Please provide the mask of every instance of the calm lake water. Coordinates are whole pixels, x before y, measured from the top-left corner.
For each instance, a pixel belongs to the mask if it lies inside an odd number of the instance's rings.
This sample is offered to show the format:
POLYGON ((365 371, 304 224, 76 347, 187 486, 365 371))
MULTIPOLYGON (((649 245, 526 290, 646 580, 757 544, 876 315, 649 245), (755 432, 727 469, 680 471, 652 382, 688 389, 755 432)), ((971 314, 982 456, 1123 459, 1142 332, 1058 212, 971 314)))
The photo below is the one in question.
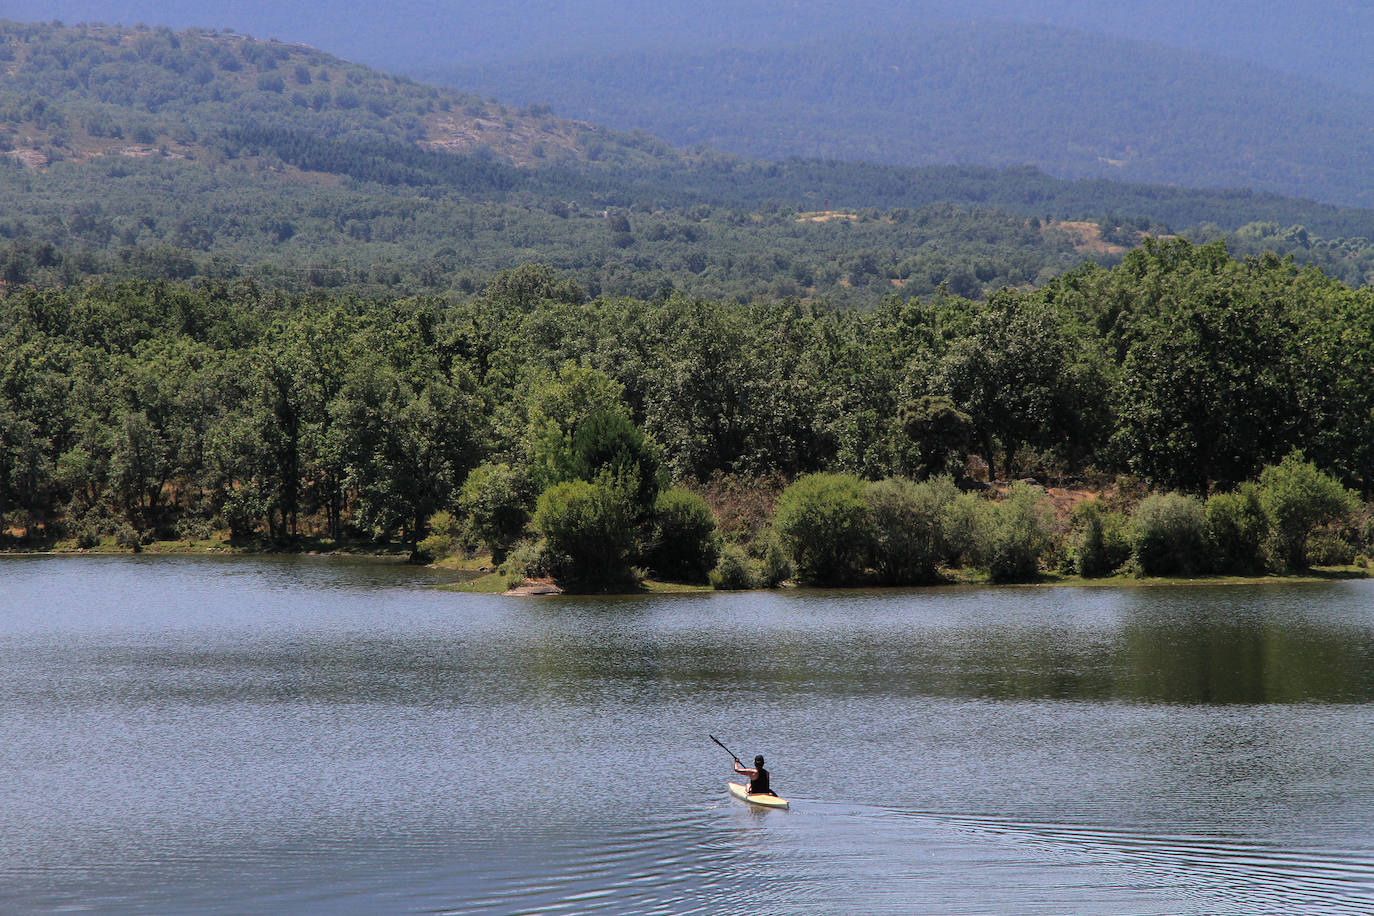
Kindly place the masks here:
POLYGON ((1341 914, 1374 912, 1374 583, 1135 589, 989 589, 518 600, 434 591, 434 572, 322 558, 274 559, 0 558, 0 912, 489 913, 1341 914), (753 810, 726 796, 729 761, 708 732, 746 758, 763 752, 789 812, 753 810))

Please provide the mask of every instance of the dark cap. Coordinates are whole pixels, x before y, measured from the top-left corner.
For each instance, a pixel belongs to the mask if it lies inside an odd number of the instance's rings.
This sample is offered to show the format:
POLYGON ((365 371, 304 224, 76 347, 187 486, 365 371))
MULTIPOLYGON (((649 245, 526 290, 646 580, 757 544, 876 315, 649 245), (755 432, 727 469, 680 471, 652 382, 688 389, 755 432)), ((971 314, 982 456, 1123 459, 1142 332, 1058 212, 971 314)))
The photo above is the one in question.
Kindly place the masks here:
POLYGON ((755 767, 762 767, 764 764, 764 757, 761 755, 757 755, 754 759, 754 763, 755 767))

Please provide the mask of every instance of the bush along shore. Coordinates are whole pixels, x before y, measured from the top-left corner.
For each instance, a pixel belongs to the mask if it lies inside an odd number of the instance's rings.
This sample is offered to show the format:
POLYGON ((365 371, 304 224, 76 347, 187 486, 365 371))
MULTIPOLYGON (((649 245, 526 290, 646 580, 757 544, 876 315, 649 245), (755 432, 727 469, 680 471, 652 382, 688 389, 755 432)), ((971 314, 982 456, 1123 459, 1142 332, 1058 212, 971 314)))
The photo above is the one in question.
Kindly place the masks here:
POLYGON ((785 583, 819 587, 910 586, 960 582, 1025 583, 1207 578, 1224 581, 1279 575, 1366 577, 1374 527, 1369 506, 1296 451, 1251 481, 1204 498, 1174 492, 1153 493, 1118 482, 1098 490, 1046 489, 1031 481, 981 487, 940 475, 922 481, 893 477, 871 482, 843 473, 812 473, 776 490, 777 481, 715 480, 697 492, 677 487, 652 493, 630 463, 545 490, 530 514, 508 504, 505 526, 491 524, 496 501, 476 487, 464 491, 465 516, 441 513, 421 549, 434 555, 493 556, 491 574, 465 587, 475 590, 541 594, 575 591, 666 590, 665 582, 733 590, 779 587, 785 583), (764 519, 753 512, 758 502, 774 504, 764 519))

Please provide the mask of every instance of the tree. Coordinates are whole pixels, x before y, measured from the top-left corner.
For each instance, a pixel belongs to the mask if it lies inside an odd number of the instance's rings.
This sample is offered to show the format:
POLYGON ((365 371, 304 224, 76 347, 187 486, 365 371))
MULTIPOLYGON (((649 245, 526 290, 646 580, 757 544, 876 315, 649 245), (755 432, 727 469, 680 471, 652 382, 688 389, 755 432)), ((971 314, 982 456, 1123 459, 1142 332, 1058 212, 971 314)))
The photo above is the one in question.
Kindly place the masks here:
POLYGON ((903 405, 899 414, 902 430, 917 449, 919 469, 925 478, 941 474, 962 474, 963 465, 974 437, 975 427, 970 415, 958 409, 950 398, 943 396, 922 396, 913 402, 903 405))
POLYGON ((500 565, 507 551, 520 537, 530 516, 532 485, 526 473, 507 464, 498 462, 484 462, 469 472, 461 488, 458 503, 467 515, 472 534, 487 546, 493 556, 493 562, 500 565))
POLYGON ((125 414, 114 436, 110 467, 110 481, 130 520, 137 525, 149 525, 155 520, 163 489, 171 475, 171 459, 169 446, 163 435, 142 411, 133 411, 125 414))
POLYGON ((353 481, 358 489, 357 514, 360 523, 386 535, 400 528, 413 548, 425 534, 427 518, 448 503, 457 484, 475 460, 478 418, 473 397, 455 386, 436 379, 417 393, 393 378, 378 411, 371 416, 381 424, 365 430, 353 468, 353 481))
POLYGON ((573 281, 560 279, 555 271, 547 265, 527 263, 513 269, 500 272, 490 283, 487 290, 487 298, 505 308, 526 311, 546 301, 556 301, 575 305, 584 302, 586 293, 573 281))
POLYGON ((528 431, 526 443, 531 457, 532 475, 537 487, 544 488, 554 483, 575 479, 579 471, 573 442, 579 428, 594 414, 628 414, 623 403, 623 386, 596 370, 567 363, 555 376, 534 385, 528 396, 528 431))
POLYGON ((1011 471, 1018 453, 1027 447, 1055 451, 1074 462, 1091 453, 1104 428, 1107 382, 1093 343, 1074 326, 1070 317, 1044 301, 1042 296, 1002 290, 976 309, 967 332, 953 340, 939 370, 939 384, 959 410, 971 417, 974 436, 993 471, 999 446, 1003 471, 1011 471))
POLYGON ((300 353, 294 348, 284 325, 279 325, 271 341, 260 347, 256 357, 257 401, 253 415, 258 427, 258 436, 268 450, 274 498, 268 512, 269 533, 274 539, 298 534, 298 514, 303 465, 302 440, 313 408, 322 406, 311 401, 309 388, 301 382, 305 364, 300 353), (273 508, 280 517, 279 526, 273 516, 273 508))
POLYGON ((1291 297, 1281 288, 1292 280, 1288 271, 1251 271, 1226 257, 1224 245, 1193 248, 1184 243, 1156 247, 1132 260, 1131 268, 1144 274, 1131 284, 1132 310, 1115 316, 1113 332, 1124 351, 1119 394, 1119 420, 1112 447, 1123 463, 1152 482, 1201 495, 1214 483, 1226 489, 1254 476, 1262 464, 1287 450, 1301 435, 1302 376, 1306 373, 1295 346, 1302 337, 1284 303, 1291 297))
POLYGON ((732 471, 745 467, 758 472, 789 461, 773 434, 770 421, 785 403, 776 385, 770 385, 759 348, 751 338, 751 332, 761 333, 764 323, 751 328, 750 316, 711 303, 674 298, 654 317, 659 325, 655 333, 673 341, 673 346, 642 367, 645 378, 644 409, 646 429, 665 446, 666 460, 678 477, 705 479, 716 470, 732 471))
POLYGON ((571 473, 577 479, 602 481, 620 488, 635 507, 637 519, 645 519, 652 511, 661 487, 661 467, 657 449, 626 415, 619 411, 602 411, 592 412, 578 427, 571 443, 571 473))

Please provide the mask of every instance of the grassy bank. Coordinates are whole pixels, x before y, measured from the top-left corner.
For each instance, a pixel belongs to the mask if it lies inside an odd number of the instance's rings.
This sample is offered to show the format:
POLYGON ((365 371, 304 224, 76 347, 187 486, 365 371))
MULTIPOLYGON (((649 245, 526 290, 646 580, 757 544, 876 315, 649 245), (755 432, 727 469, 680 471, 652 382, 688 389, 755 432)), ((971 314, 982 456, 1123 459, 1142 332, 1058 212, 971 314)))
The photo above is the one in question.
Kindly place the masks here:
MULTIPOLYGON (((711 586, 703 584, 672 582, 649 579, 645 579, 633 586, 626 586, 619 590, 611 589, 592 592, 580 591, 574 588, 566 589, 563 594, 609 594, 642 595, 691 594, 709 593, 715 590, 711 586)), ((498 573, 480 573, 477 577, 443 586, 445 590, 471 594, 505 594, 511 590, 506 578, 498 573)))
POLYGON ((1361 566, 1347 565, 1331 567, 1317 567, 1299 573, 1283 574, 1272 573, 1258 576, 1223 575, 1145 577, 1126 574, 1089 578, 1048 573, 1035 582, 998 587, 1053 587, 1122 588, 1214 585, 1218 586, 1298 584, 1371 578, 1370 570, 1361 566))
MULTIPOLYGON (((1252 576, 1216 575, 1185 577, 1143 577, 1128 575, 1089 578, 1051 573, 1045 573, 1032 582, 1002 584, 991 582, 985 573, 951 570, 943 582, 927 586, 888 587, 868 585, 857 586, 854 590, 915 592, 954 586, 1007 589, 1024 588, 1141 588, 1195 586, 1279 586, 1372 578, 1370 570, 1362 566, 1315 567, 1302 573, 1252 576)), ((715 591, 710 585, 647 580, 621 591, 610 590, 598 593, 655 595, 670 594, 700 594, 715 591)), ((509 590, 506 578, 496 573, 481 573, 476 578, 446 586, 449 590, 477 594, 504 594, 509 590)), ((781 587, 788 591, 804 588, 791 581, 781 587)))

